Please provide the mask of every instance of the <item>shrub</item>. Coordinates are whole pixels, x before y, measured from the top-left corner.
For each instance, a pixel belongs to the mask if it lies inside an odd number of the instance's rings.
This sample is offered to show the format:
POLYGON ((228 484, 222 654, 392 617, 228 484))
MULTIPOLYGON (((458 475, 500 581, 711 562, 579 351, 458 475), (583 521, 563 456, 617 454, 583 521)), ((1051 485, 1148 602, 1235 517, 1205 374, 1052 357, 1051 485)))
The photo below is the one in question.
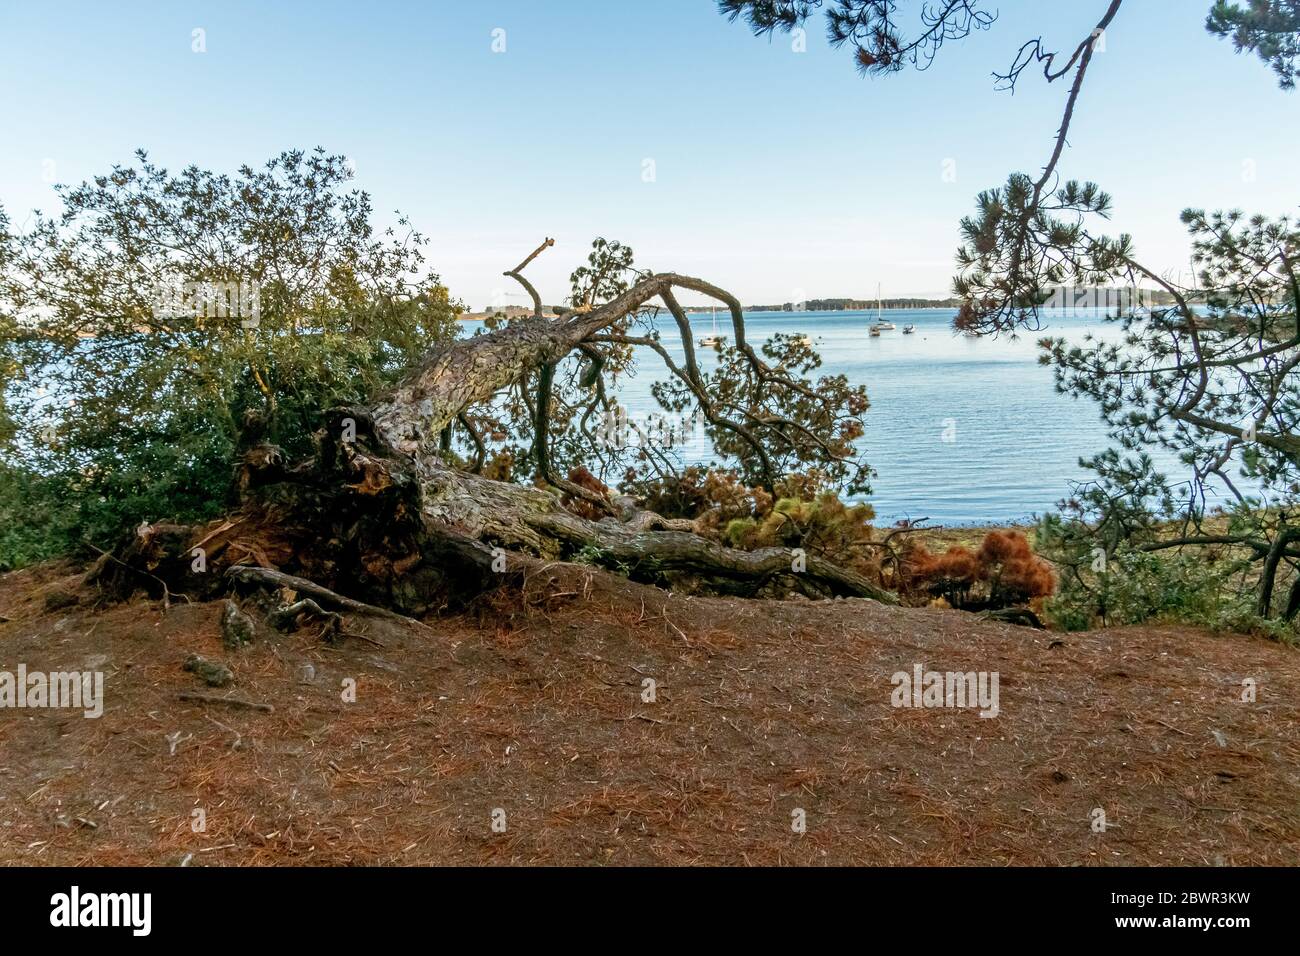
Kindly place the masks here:
POLYGON ((1107 561, 1104 570, 1087 576, 1077 575, 1065 579, 1059 592, 1044 607, 1051 624, 1063 630, 1082 630, 1097 627, 1158 623, 1192 624, 1216 630, 1258 634, 1290 641, 1296 637, 1292 626, 1282 621, 1257 616, 1253 592, 1239 584, 1252 563, 1248 559, 1227 557, 1209 561, 1206 554, 1166 554, 1123 548, 1107 561))
MULTIPOLYGON (((562 503, 565 508, 578 516, 591 520, 598 520, 605 517, 605 512, 595 504, 579 496, 566 492, 562 497, 562 503)), ((584 466, 578 466, 570 470, 568 480, 577 486, 601 495, 608 495, 611 490, 584 466)))
POLYGON ((647 509, 668 518, 686 518, 701 522, 702 530, 718 532, 734 519, 748 517, 756 519, 768 514, 774 499, 763 488, 746 486, 735 471, 689 466, 678 475, 643 477, 630 469, 622 485, 624 491, 639 498, 647 509))
POLYGON ((191 167, 172 175, 138 153, 138 163, 57 191, 65 209, 55 217, 39 216, 23 235, 8 233, 0 219, 0 462, 49 478, 72 537, 108 544, 142 520, 196 521, 211 517, 228 505, 235 454, 250 436, 248 422, 257 421, 256 438, 281 446, 290 460, 310 452, 323 409, 356 402, 392 381, 431 345, 455 336, 458 305, 423 264, 423 237, 405 228, 375 234, 367 193, 346 187, 352 175, 344 158, 317 151, 284 153, 260 167, 222 175, 191 167))
POLYGON ((675 476, 626 481, 623 489, 638 496, 647 508, 665 516, 692 519, 698 532, 745 551, 769 547, 802 548, 806 553, 823 557, 879 581, 881 575, 877 550, 873 545, 873 508, 867 503, 844 503, 829 485, 829 478, 816 471, 786 476, 776 483, 774 496, 762 488, 747 486, 736 472, 692 467, 675 476))
POLYGON ((0 463, 0 574, 67 553, 75 548, 77 542, 74 534, 75 508, 69 502, 65 487, 59 482, 31 472, 0 463))
POLYGON ((933 555, 920 542, 909 542, 898 565, 897 586, 905 594, 916 596, 942 597, 953 607, 971 609, 996 609, 1032 603, 1051 594, 1055 587, 1055 577, 1049 563, 1033 552, 1023 532, 995 530, 987 534, 977 552, 958 546, 951 547, 943 554, 933 555))

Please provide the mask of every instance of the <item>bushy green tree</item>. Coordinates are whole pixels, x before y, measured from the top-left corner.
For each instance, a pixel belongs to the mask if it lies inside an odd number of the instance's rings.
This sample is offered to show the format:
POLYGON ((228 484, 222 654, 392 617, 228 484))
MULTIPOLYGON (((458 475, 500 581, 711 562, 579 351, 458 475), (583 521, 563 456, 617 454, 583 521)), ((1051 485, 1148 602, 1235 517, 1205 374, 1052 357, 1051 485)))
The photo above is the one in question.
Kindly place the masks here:
POLYGON ((1278 611, 1289 621, 1300 609, 1300 461, 1300 232, 1289 219, 1187 210, 1182 217, 1191 234, 1196 283, 1185 288, 1141 265, 1134 257, 1131 240, 1093 237, 1083 228, 1066 252, 1081 274, 1131 283, 1152 281, 1172 298, 1174 305, 1123 310, 1111 317, 1123 330, 1120 339, 1072 344, 1060 337, 1043 340, 1044 358, 1054 366, 1059 389, 1096 402, 1118 447, 1134 453, 1153 446, 1167 449, 1191 474, 1177 490, 1142 456, 1134 466, 1122 467, 1116 451, 1091 462, 1102 480, 1081 497, 1078 528, 1112 555, 1123 545, 1145 549, 1235 547, 1247 554, 1256 573, 1241 583, 1254 591, 1256 615, 1264 619, 1278 611), (1157 498, 1165 527, 1133 519, 1157 498), (1231 504, 1223 516, 1210 514, 1211 491, 1225 495, 1231 504), (1273 600, 1276 583, 1289 576, 1293 587, 1284 603, 1273 600))
POLYGON ((191 166, 173 175, 138 152, 136 162, 57 192, 64 208, 16 236, 4 229, 6 260, 0 274, 0 302, 9 302, 11 317, 0 316, 0 367, 8 428, 0 454, 7 466, 60 484, 63 506, 76 510, 68 534, 106 543, 122 529, 146 520, 198 518, 218 513, 228 502, 236 449, 256 441, 279 445, 287 460, 307 452, 322 409, 363 399, 438 341, 453 337, 458 306, 425 266, 422 237, 401 217, 396 226, 376 231, 370 197, 348 185, 353 175, 345 159, 317 150, 285 152, 261 166, 226 175, 191 166))

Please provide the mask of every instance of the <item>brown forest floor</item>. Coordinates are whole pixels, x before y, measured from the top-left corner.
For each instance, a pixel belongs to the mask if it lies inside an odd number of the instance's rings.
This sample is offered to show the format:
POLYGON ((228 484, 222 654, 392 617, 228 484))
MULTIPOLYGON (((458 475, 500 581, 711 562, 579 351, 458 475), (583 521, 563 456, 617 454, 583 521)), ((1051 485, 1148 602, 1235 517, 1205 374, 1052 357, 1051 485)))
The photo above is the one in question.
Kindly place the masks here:
POLYGON ((104 670, 106 711, 97 721, 69 711, 0 710, 0 862, 22 864, 1195 864, 1300 864, 1300 652, 1261 640, 1166 626, 1060 635, 989 622, 956 611, 893 609, 867 601, 756 602, 685 597, 563 565, 534 578, 526 592, 422 627, 350 619, 383 648, 353 639, 325 647, 309 629, 287 636, 260 630, 258 643, 238 653, 222 649, 218 623, 222 604, 44 609, 47 594, 77 587, 72 567, 56 564, 0 577, 0 670, 104 670), (974 711, 894 709, 890 676, 917 663, 934 670, 998 670, 1001 716, 982 720, 974 711), (190 652, 229 663, 238 681, 229 691, 209 690, 180 666, 190 652), (183 691, 233 695, 275 705, 272 714, 181 701, 183 691), (1099 806, 1107 813, 1107 832, 1092 832, 1089 815, 1099 806), (641 702, 643 677, 657 681, 657 702, 641 702), (1256 703, 1239 699, 1247 676, 1259 682, 1256 703), (793 809, 806 810, 807 833, 791 832, 793 809), (356 703, 341 698, 344 678, 356 680, 356 703), (192 832, 193 809, 206 812, 206 832, 192 832), (491 829, 496 807, 506 811, 506 832, 491 829))

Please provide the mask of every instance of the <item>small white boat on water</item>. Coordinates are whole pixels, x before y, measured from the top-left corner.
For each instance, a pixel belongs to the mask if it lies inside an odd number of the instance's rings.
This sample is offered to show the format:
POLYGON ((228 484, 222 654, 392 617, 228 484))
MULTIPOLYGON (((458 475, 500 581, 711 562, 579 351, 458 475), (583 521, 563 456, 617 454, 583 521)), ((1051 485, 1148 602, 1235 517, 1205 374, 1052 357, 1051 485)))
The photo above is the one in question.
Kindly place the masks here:
POLYGON ((905 326, 902 331, 905 335, 909 334, 913 334, 916 330, 914 325, 910 324, 905 326))
POLYGON ((869 331, 872 336, 878 336, 881 331, 890 331, 896 328, 894 323, 883 320, 883 312, 880 294, 880 287, 878 283, 877 321, 869 327, 869 331))
POLYGON ((718 333, 716 318, 716 306, 712 310, 712 333, 700 338, 699 343, 701 346, 711 348, 716 347, 720 344, 721 339, 718 333))

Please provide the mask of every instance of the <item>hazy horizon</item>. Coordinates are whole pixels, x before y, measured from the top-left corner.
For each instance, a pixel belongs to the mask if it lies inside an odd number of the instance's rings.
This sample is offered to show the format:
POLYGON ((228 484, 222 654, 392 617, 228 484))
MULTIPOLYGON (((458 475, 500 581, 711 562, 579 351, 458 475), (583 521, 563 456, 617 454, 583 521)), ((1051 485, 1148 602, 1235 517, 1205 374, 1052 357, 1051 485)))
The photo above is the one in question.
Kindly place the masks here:
MULTIPOLYGON (((5 5, 0 14, 6 49, 0 75, 16 91, 3 108, 8 149, 0 157, 0 199, 20 230, 34 208, 58 209, 51 182, 74 183, 131 161, 137 147, 171 170, 193 163, 222 172, 260 163, 286 149, 321 146, 355 161, 357 186, 371 192, 381 226, 399 209, 430 239, 429 264, 468 306, 523 301, 503 273, 548 235, 558 240, 529 270, 545 301, 559 301, 568 292, 568 277, 598 234, 633 246, 640 267, 702 276, 755 305, 844 296, 948 297, 960 217, 972 212, 976 193, 1001 184, 1010 170, 1036 171, 1045 163, 1067 90, 1027 72, 1015 94, 995 91, 991 71, 1005 69, 1023 40, 1042 35, 1049 49, 1071 48, 1097 15, 1092 7, 1003 2, 992 30, 946 46, 930 70, 878 79, 859 78, 847 52, 827 47, 820 16, 808 24, 807 52, 795 52, 787 35, 758 40, 701 0, 673 0, 652 5, 497 2, 472 5, 316 5, 311 12, 243 3, 137 4, 127 11, 85 3, 5 5)), ((1188 244, 1177 214, 1188 205, 1287 214, 1300 183, 1300 127, 1281 121, 1294 107, 1266 67, 1204 32, 1204 4, 1124 6, 1088 76, 1060 172, 1097 182, 1114 196, 1113 232, 1130 231, 1145 260, 1172 274, 1187 268, 1188 244), (1231 115, 1250 138, 1203 120, 1231 115)))

